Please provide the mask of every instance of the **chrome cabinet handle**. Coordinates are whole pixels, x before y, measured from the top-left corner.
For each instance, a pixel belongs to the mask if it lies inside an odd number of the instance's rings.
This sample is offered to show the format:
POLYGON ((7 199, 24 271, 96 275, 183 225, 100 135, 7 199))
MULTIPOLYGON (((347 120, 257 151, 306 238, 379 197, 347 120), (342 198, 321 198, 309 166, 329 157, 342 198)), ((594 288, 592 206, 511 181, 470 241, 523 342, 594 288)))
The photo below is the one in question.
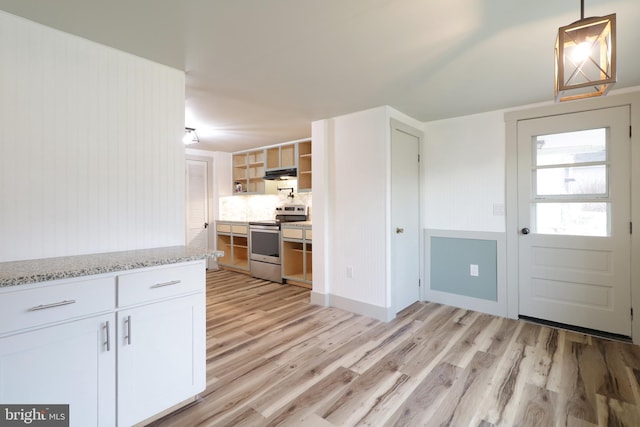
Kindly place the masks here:
POLYGON ((522 234, 526 235, 530 233, 530 229, 525 227, 526 228, 524 228, 521 230, 522 234))
POLYGON ((68 305, 76 303, 76 300, 65 300, 59 302, 42 305, 32 307, 27 310, 28 311, 35 311, 47 309, 62 306, 68 305))
POLYGON ((178 284, 182 283, 181 282, 180 280, 173 280, 175 281, 171 281, 162 283, 155 284, 150 287, 151 289, 164 287, 166 286, 170 286, 178 284))
POLYGON ((131 345, 131 316, 127 316, 126 320, 125 318, 126 330, 126 334, 125 339, 128 345, 131 345))
POLYGON ((109 321, 108 321, 104 324, 103 328, 105 331, 106 339, 104 343, 107 352, 109 352, 111 347, 110 342, 110 334, 109 321))

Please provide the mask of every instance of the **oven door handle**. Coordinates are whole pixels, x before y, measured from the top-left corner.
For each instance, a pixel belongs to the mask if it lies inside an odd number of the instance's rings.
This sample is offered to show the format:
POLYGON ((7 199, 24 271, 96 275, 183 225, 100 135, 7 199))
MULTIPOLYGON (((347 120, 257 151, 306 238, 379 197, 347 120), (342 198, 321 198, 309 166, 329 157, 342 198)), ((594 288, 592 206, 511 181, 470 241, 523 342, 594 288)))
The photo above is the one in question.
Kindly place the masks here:
POLYGON ((277 234, 280 233, 280 229, 269 226, 250 226, 250 231, 257 231, 261 232, 277 234))

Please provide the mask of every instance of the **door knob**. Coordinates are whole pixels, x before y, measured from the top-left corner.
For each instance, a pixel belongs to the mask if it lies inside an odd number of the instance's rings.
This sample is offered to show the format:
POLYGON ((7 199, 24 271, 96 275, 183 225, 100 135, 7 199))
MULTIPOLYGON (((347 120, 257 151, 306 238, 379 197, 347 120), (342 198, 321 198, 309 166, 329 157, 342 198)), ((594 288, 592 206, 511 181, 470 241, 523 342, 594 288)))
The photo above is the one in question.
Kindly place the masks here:
POLYGON ((208 228, 209 225, 207 221, 206 223, 205 221, 204 226, 205 229, 208 228))
POLYGON ((396 229, 396 234, 400 234, 404 232, 404 228, 398 227, 396 229))
POLYGON ((522 228, 521 233, 522 231, 522 234, 526 235, 530 233, 530 229, 525 227, 526 228, 522 228))

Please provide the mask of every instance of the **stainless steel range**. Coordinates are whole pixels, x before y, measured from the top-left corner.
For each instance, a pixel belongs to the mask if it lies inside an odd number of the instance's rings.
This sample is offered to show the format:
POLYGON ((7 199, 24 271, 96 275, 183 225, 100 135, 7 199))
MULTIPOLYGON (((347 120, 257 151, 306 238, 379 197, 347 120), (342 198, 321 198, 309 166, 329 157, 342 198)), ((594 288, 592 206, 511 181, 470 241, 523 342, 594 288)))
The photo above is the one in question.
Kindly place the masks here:
POLYGON ((285 222, 306 221, 306 206, 299 204, 287 204, 276 208, 275 220, 253 221, 249 223, 249 236, 250 240, 249 245, 251 249, 250 256, 250 270, 253 277, 265 279, 282 284, 280 249, 280 224, 285 222))

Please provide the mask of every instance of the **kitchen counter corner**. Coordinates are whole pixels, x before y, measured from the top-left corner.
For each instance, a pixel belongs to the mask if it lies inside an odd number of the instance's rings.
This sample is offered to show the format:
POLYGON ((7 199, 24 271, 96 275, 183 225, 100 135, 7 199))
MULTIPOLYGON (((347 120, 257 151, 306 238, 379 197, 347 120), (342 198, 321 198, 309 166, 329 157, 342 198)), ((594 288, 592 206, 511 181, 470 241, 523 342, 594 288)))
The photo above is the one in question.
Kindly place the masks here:
POLYGON ((185 246, 166 247, 125 251, 29 260, 6 262, 0 263, 0 288, 12 286, 85 276, 129 270, 139 268, 199 260, 213 257, 217 258, 223 255, 220 251, 211 251, 185 246))

